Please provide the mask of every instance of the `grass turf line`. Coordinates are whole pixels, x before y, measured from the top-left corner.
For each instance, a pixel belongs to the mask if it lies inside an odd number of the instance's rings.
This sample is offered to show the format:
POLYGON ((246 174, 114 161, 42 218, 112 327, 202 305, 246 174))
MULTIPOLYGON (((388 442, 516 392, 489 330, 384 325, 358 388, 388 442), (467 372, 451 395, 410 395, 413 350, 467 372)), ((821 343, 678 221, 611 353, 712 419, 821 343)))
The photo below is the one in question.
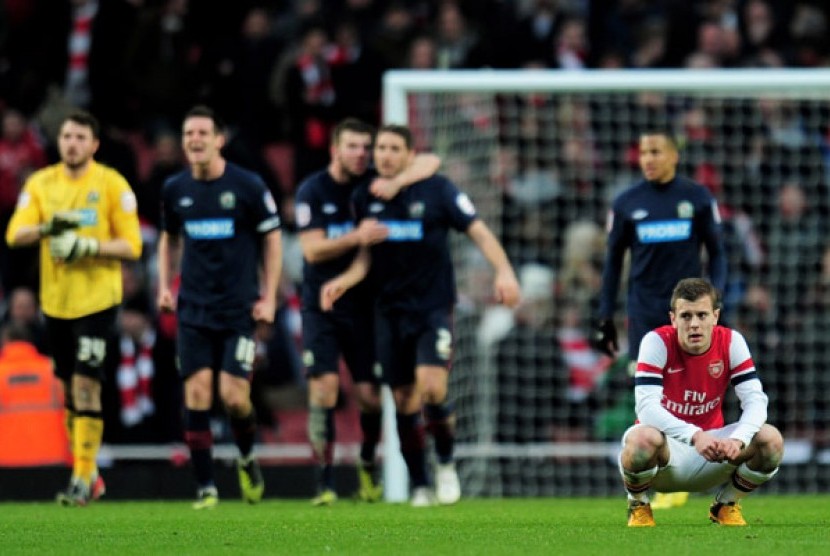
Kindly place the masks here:
POLYGON ((0 552, 5 556, 17 554, 91 555, 222 554, 281 554, 440 555, 555 554, 670 555, 722 553, 732 556, 747 554, 770 556, 777 554, 826 554, 830 543, 830 496, 753 496, 744 502, 744 514, 750 526, 732 529, 711 524, 707 518, 710 496, 693 496, 683 508, 655 512, 656 529, 627 529, 625 498, 470 499, 452 507, 418 508, 395 504, 360 504, 345 500, 330 508, 314 508, 306 501, 268 499, 256 506, 225 499, 213 511, 193 511, 189 501, 139 502, 103 501, 85 508, 61 508, 53 503, 0 503, 0 552))

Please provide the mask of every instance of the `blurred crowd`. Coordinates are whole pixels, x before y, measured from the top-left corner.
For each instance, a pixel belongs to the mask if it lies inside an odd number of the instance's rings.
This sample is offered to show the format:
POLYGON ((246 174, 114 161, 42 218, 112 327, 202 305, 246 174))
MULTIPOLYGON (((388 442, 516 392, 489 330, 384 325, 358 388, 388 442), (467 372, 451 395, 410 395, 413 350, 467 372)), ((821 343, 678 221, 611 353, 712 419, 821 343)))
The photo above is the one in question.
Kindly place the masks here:
MULTIPOLYGON (((111 350, 107 438, 111 442, 163 442, 180 438, 176 373, 173 364, 174 327, 169 316, 154 312, 155 249, 161 183, 184 166, 179 146, 180 120, 194 103, 209 103, 231 124, 227 158, 259 172, 279 199, 285 225, 285 276, 278 324, 260 329, 256 379, 266 386, 302 384, 296 285, 301 279, 301 258, 293 233, 292 194, 304 175, 327 164, 329 129, 346 115, 379 124, 382 74, 389 69, 553 68, 567 70, 638 68, 830 67, 830 4, 817 0, 656 0, 243 0, 222 3, 181 0, 3 0, 0 5, 0 225, 4 229, 26 176, 57 158, 54 140, 61 115, 72 105, 90 109, 103 123, 102 147, 96 158, 120 171, 136 190, 145 243, 143 259, 125 271, 125 299, 121 319, 122 338, 111 350)), ((501 368, 569 368, 565 378, 540 378, 526 389, 509 376, 499 388, 532 392, 536 405, 559 403, 583 407, 580 419, 517 428, 521 430, 575 429, 616 406, 593 395, 612 365, 589 348, 583 332, 599 282, 604 237, 602 225, 611 195, 636 177, 636 152, 601 161, 597 137, 616 135, 607 106, 535 95, 516 100, 526 115, 516 142, 499 120, 501 144, 488 162, 487 178, 501 196, 503 241, 519 271, 529 303, 508 318, 484 314, 480 337, 494 345, 501 368), (549 142, 545 124, 571 132, 549 142), (534 353, 535 361, 515 359, 522 353, 534 353), (529 343, 551 349, 527 350, 529 343)), ((793 102, 762 101, 726 109, 767 122, 738 146, 730 138, 745 130, 713 119, 705 107, 676 109, 673 120, 686 138, 682 171, 712 189, 721 201, 731 259, 726 314, 730 324, 745 328, 759 360, 782 380, 769 389, 785 393, 773 411, 792 412, 788 400, 830 363, 820 332, 830 328, 830 252, 827 245, 829 130, 826 124, 827 108, 814 109, 819 118, 805 123, 805 107, 793 102), (788 374, 794 355, 808 350, 814 356, 797 377, 788 374), (805 163, 791 173, 793 156, 805 163), (745 198, 747 187, 762 194, 745 198)), ((44 350, 37 303, 37 257, 33 250, 11 250, 0 248, 4 320, 26 322, 39 348, 44 350)), ((827 422, 828 403, 816 401, 810 414, 792 418, 804 426, 827 422)), ((661 99, 642 97, 633 108, 639 115, 667 111, 661 99)), ((449 159, 442 169, 466 188, 464 161, 449 159)), ((260 416, 273 427, 272 399, 262 398, 260 416)), ((419 136, 423 148, 436 148, 428 137, 419 136)))

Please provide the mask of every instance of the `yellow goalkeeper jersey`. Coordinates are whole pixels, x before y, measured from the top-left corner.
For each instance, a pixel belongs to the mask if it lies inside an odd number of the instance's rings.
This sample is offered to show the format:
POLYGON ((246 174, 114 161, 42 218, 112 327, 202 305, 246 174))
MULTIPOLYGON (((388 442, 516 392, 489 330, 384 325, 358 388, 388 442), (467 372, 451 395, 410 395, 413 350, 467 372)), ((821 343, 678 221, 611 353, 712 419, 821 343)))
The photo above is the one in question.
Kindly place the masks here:
MULTIPOLYGON (((81 223, 76 232, 81 236, 96 238, 101 242, 119 238, 128 241, 136 257, 140 254, 142 245, 135 196, 126 180, 114 169, 93 161, 84 175, 76 179, 68 177, 62 163, 51 165, 32 174, 25 184, 6 232, 6 241, 10 242, 21 226, 37 225, 50 219, 55 212, 72 211, 80 216, 81 223)), ((70 263, 55 262, 50 255, 49 237, 40 241, 40 284, 41 304, 44 314, 54 318, 73 319, 92 314, 120 304, 122 297, 121 260, 99 257, 86 257, 70 263)))

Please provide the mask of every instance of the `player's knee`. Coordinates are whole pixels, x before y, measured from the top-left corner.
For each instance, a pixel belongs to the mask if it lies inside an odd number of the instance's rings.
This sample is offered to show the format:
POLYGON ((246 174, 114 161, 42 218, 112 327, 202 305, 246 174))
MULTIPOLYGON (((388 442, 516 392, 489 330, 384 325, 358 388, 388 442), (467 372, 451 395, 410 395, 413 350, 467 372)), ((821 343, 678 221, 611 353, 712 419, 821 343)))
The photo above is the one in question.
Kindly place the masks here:
POLYGON ((637 461, 648 459, 652 459, 658 452, 665 442, 663 435, 656 428, 648 426, 641 426, 633 428, 626 436, 624 448, 624 452, 628 453, 630 458, 637 461))
POLYGON ((313 407, 319 407, 330 408, 336 406, 339 389, 339 380, 337 374, 328 373, 318 376, 312 377, 309 381, 309 404, 313 407))
POLYGON ((380 397, 377 392, 365 391, 357 390, 357 403, 361 412, 376 412, 381 410, 381 402, 380 397))
POLYGON ((765 423, 754 437, 752 443, 756 444, 758 450, 762 457, 772 463, 777 467, 783 457, 784 445, 783 437, 777 428, 765 423))

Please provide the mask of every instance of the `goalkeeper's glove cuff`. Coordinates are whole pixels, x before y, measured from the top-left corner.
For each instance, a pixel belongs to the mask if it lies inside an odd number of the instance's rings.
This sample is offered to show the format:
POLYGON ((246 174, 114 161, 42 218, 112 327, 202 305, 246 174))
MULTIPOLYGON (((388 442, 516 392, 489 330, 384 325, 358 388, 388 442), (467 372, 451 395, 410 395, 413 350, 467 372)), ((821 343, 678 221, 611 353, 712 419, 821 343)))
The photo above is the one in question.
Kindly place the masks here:
POLYGON ((78 228, 80 224, 80 219, 78 215, 74 213, 65 211, 56 213, 47 221, 40 224, 38 229, 42 237, 59 235, 66 231, 78 228))

